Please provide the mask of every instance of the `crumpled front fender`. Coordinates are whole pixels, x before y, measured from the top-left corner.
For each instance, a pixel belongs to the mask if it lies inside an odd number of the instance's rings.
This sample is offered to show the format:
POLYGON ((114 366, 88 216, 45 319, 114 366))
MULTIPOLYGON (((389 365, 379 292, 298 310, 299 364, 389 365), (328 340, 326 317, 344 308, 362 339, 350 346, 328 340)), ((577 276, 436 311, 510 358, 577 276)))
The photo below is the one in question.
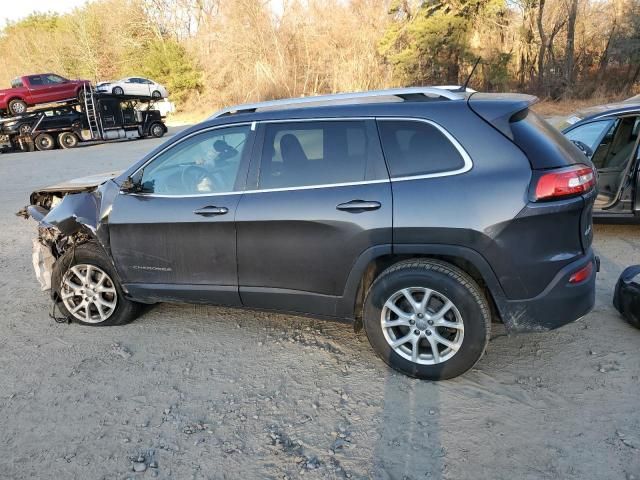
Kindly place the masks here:
POLYGON ((80 193, 66 195, 59 204, 39 221, 46 225, 54 227, 64 235, 69 236, 79 231, 84 227, 88 228, 94 235, 97 230, 99 209, 98 200, 94 192, 84 192, 80 193))

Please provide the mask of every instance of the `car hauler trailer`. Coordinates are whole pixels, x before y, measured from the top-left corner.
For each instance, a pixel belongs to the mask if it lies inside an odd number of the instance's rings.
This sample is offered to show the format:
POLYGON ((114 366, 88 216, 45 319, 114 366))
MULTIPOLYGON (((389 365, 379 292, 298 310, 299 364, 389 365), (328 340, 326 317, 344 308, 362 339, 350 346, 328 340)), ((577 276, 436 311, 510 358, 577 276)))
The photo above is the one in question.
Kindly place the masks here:
POLYGON ((152 108, 153 100, 146 97, 127 95, 118 96, 111 94, 97 92, 90 87, 85 87, 79 98, 40 107, 16 116, 0 119, 0 149, 28 151, 53 149, 57 147, 64 148, 72 148, 83 142, 98 142, 149 137, 162 137, 167 131, 160 112, 152 108))

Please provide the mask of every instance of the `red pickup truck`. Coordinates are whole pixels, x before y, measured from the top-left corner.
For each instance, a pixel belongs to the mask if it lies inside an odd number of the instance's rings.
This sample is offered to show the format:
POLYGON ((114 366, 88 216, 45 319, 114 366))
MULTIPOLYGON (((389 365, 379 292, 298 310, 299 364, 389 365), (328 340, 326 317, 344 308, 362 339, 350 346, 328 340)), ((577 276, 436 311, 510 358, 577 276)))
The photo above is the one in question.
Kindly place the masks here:
POLYGON ((10 89, 0 90, 0 111, 5 112, 11 115, 19 115, 25 113, 28 106, 71 99, 78 98, 83 85, 90 85, 89 80, 69 80, 58 75, 50 73, 18 77, 13 80, 10 89))

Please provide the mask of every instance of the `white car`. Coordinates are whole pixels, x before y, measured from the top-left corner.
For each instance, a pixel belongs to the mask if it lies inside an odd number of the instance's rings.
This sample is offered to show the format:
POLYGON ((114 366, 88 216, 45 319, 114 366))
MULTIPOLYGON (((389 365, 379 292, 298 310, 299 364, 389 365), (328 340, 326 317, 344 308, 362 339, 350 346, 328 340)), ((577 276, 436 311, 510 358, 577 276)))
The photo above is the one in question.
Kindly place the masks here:
POLYGON ((100 92, 107 92, 116 95, 124 95, 147 96, 156 99, 166 98, 168 95, 167 89, 162 85, 148 79, 140 77, 129 77, 116 81, 97 83, 96 90, 100 92))

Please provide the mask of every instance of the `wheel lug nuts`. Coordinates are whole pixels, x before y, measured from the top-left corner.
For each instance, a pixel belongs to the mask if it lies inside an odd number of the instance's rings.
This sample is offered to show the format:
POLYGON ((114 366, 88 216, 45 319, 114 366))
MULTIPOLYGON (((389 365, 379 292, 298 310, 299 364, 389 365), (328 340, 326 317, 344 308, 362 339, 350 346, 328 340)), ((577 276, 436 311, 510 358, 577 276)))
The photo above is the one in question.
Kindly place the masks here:
POLYGON ((420 312, 417 316, 419 317, 417 318, 422 318, 425 316, 421 313, 420 312))
POLYGON ((430 331, 432 330, 426 330, 426 332, 425 332, 427 336, 430 336, 432 332, 430 331))
POLYGON ((429 325, 433 325, 435 323, 431 320, 429 320, 428 323, 429 325))
POLYGON ((414 325, 415 323, 415 321, 413 320, 411 320, 409 321, 410 325, 414 325))
POLYGON ((417 329, 415 329, 414 332, 415 335, 419 335, 420 333, 421 332, 417 329))

